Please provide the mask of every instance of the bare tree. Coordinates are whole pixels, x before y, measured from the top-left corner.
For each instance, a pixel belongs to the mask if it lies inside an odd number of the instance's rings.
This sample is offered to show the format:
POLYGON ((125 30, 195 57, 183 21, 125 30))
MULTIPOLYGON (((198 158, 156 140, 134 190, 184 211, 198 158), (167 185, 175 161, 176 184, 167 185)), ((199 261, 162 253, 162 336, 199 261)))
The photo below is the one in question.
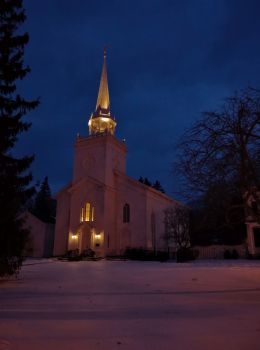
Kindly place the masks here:
POLYGON ((178 146, 179 152, 179 156, 177 161, 174 165, 183 182, 183 190, 194 198, 194 195, 206 195, 209 189, 214 187, 219 184, 226 186, 233 185, 240 194, 245 213, 247 212, 247 192, 255 194, 255 200, 259 203, 259 196, 256 195, 259 184, 260 124, 260 91, 253 88, 246 88, 246 89, 226 99, 218 111, 205 112, 200 120, 195 123, 193 127, 184 134, 178 146))
POLYGON ((189 210, 185 207, 181 206, 172 207, 168 208, 164 211, 165 217, 164 215, 165 233, 164 237, 169 248, 171 242, 174 242, 177 251, 182 248, 186 248, 190 246, 189 223, 189 210))

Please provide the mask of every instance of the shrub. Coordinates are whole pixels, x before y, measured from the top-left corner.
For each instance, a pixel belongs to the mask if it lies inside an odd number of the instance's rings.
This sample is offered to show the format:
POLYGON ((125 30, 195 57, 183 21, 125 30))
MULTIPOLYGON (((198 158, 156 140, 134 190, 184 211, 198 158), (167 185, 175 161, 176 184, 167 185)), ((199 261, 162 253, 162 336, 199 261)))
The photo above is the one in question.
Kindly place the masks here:
POLYGON ((224 253, 224 259, 231 259, 231 253, 227 248, 224 253))
POLYGON ((1 258, 0 256, 0 276, 2 277, 15 275, 17 277, 22 265, 22 261, 25 259, 23 257, 11 256, 10 257, 6 256, 2 256, 1 258))
POLYGON ((82 256, 80 255, 79 254, 79 249, 74 249, 76 250, 69 250, 67 253, 67 257, 69 261, 78 261, 82 260, 82 256))
POLYGON ((155 253, 154 251, 148 250, 141 248, 127 248, 124 253, 124 257, 131 260, 148 261, 167 261, 169 257, 168 258, 168 253, 163 251, 158 251, 155 253))
POLYGON ((186 247, 187 248, 180 248, 176 253, 176 261, 179 262, 185 262, 195 260, 199 255, 199 254, 198 250, 194 250, 190 248, 186 247))
POLYGON ((234 249, 231 251, 227 249, 226 249, 224 253, 224 259, 238 259, 239 257, 239 255, 236 249, 234 249))
POLYGON ((233 249, 231 257, 233 259, 238 259, 239 257, 239 255, 236 249, 233 249))
POLYGON ((90 257, 91 258, 95 256, 95 251, 89 248, 89 249, 84 250, 81 254, 81 255, 83 258, 88 257, 86 258, 90 257))

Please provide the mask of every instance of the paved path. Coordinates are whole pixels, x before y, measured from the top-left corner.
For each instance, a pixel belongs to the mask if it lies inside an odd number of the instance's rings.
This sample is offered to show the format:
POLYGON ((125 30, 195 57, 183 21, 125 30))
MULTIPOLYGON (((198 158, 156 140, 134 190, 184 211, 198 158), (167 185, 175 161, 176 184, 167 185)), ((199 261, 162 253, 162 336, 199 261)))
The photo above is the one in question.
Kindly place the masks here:
POLYGON ((205 349, 252 350, 260 350, 260 261, 216 262, 198 262, 187 264, 117 261, 71 262, 46 261, 27 261, 18 280, 0 282, 0 350, 94 350, 99 349, 168 350, 201 350, 205 349))

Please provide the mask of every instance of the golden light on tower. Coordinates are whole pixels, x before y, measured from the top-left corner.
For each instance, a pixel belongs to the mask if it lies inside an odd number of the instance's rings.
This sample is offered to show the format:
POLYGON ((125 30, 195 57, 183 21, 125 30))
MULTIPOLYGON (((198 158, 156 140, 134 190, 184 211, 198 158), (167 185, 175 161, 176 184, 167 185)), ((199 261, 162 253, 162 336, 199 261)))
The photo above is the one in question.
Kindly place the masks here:
POLYGON ((116 125, 115 118, 111 115, 110 110, 110 105, 108 85, 107 75, 106 58, 106 49, 104 49, 104 61, 102 69, 100 84, 95 112, 91 116, 88 123, 89 129, 89 135, 105 134, 109 134, 114 135, 116 125))

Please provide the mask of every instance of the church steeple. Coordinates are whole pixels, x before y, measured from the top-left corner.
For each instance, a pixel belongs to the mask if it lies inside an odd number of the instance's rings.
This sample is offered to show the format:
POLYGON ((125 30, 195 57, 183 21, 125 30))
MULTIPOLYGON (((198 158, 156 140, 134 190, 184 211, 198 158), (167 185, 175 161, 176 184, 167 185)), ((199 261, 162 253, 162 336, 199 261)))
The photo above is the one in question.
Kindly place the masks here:
POLYGON ((97 101, 95 113, 94 111, 91 116, 88 123, 89 129, 89 135, 102 134, 110 134, 114 135, 116 125, 115 118, 111 115, 110 111, 110 107, 109 94, 107 77, 106 56, 106 49, 104 49, 104 60, 102 70, 100 83, 97 101))
POLYGON ((106 57, 106 49, 104 49, 104 62, 103 64, 101 77, 99 90, 96 107, 96 111, 99 108, 109 111, 110 104, 109 101, 109 94, 107 76, 106 57))

